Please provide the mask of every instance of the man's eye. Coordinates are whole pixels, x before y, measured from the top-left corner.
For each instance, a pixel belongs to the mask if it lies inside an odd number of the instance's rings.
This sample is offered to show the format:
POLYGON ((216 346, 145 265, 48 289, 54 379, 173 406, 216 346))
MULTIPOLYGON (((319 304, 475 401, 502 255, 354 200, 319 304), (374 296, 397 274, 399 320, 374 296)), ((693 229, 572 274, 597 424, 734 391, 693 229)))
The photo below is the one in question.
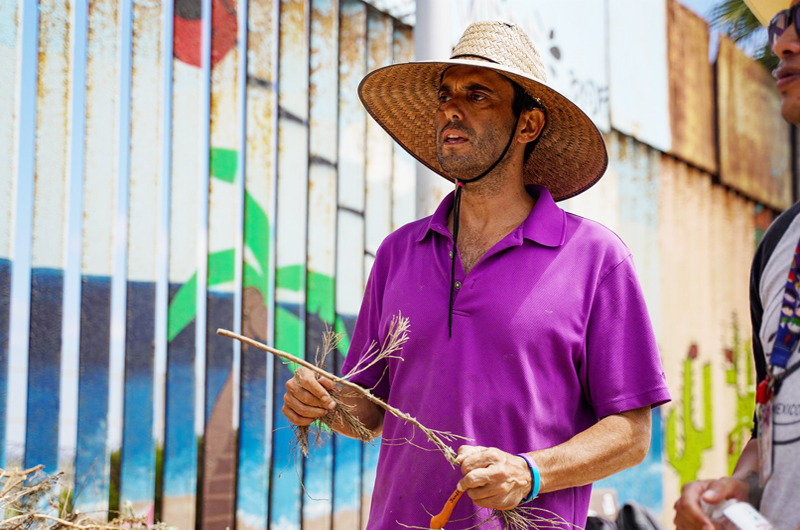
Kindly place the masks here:
POLYGON ((481 101, 485 99, 486 97, 485 95, 477 93, 473 94, 472 94, 471 98, 475 101, 481 101))
POLYGON ((439 101, 441 102, 445 102, 449 101, 450 97, 449 95, 445 94, 439 94, 439 101))

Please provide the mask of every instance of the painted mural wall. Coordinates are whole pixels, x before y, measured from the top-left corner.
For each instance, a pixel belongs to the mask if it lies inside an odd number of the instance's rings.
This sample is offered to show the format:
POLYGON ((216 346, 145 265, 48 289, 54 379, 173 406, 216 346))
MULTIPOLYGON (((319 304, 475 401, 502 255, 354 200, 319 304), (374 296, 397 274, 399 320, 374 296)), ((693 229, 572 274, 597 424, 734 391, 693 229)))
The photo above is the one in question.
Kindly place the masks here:
MULTIPOLYGON (((44 464, 48 471, 66 470, 81 510, 133 509, 181 528, 358 529, 366 522, 379 447, 328 436, 305 462, 291 450, 292 434, 280 408, 290 367, 214 335, 218 327, 228 328, 312 359, 325 328, 351 333, 375 252, 387 233, 414 219, 417 202, 413 160, 368 118, 355 92, 368 70, 413 58, 413 28, 381 11, 383 7, 411 22, 406 2, 346 0, 39 0, 0 0, 0 466, 44 464)), ((709 36, 705 23, 674 0, 661 0, 647 13, 664 41, 649 38, 650 51, 628 49, 612 39, 631 24, 631 12, 600 1, 587 28, 574 26, 574 3, 452 0, 455 38, 473 18, 504 18, 521 23, 542 50, 555 86, 580 104, 605 134, 610 157, 608 174, 588 192, 562 204, 566 210, 598 220, 618 233, 631 248, 658 338, 674 403, 654 413, 651 449, 642 465, 598 483, 597 488, 614 490, 621 504, 634 499, 669 521, 682 482, 728 473, 749 436, 754 382, 749 339, 748 272, 756 242, 777 212, 792 202, 789 131, 775 111, 775 94, 769 80, 725 41, 714 64, 708 62, 709 36), (744 101, 778 143, 750 145, 758 164, 744 168, 731 157, 747 139, 744 125, 713 111, 744 101), (641 72, 630 69, 632 53, 646 53, 655 59, 641 72), (633 106, 626 103, 656 81, 658 86, 633 106)), ((327 368, 338 371, 347 351, 347 338, 327 368)))
MULTIPOLYGON (((0 60, 3 66, 1 135, 3 216, 0 225, 0 389, 2 466, 44 464, 47 471, 66 470, 80 510, 132 509, 180 528, 359 528, 369 506, 378 447, 328 437, 305 464, 292 452, 292 433, 279 409, 290 367, 214 334, 219 327, 237 330, 300 356, 313 356, 326 327, 351 334, 365 281, 378 245, 390 231, 412 220, 415 212, 414 166, 367 117, 356 96, 356 86, 367 71, 413 55, 412 28, 358 0, 223 0, 34 2, 6 0, 0 6, 0 60)), ((348 348, 346 337, 330 369, 338 369, 348 348)))

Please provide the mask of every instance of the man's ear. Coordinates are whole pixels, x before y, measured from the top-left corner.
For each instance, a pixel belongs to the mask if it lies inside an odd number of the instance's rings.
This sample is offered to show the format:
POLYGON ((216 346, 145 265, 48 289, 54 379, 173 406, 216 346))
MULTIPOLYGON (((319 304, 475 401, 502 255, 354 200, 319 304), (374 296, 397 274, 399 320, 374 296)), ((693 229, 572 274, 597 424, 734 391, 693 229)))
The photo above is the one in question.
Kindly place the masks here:
POLYGON ((535 108, 529 111, 524 111, 520 117, 520 123, 518 131, 518 142, 527 144, 539 137, 546 123, 546 115, 541 109, 535 108))

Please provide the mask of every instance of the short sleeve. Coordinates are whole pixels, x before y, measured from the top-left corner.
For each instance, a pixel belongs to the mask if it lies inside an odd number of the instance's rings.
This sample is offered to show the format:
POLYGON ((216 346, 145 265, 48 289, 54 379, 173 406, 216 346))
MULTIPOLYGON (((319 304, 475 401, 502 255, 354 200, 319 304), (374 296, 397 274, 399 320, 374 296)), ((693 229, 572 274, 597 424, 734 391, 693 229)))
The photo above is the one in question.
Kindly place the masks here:
MULTIPOLYGON (((382 342, 379 335, 381 314, 382 286, 380 279, 380 260, 376 258, 368 280, 361 306, 357 318, 349 349, 342 368, 342 375, 346 375, 357 367, 360 360, 364 359, 365 365, 369 362, 365 357, 376 350, 372 347, 382 342)), ((388 399, 390 385, 389 384, 388 363, 383 359, 368 369, 353 376, 350 381, 370 390, 372 394, 384 400, 388 399)))
POLYGON ((585 349, 585 362, 580 372, 587 397, 599 418, 647 406, 656 407, 671 400, 652 326, 630 254, 602 278, 594 294, 587 326, 585 349))

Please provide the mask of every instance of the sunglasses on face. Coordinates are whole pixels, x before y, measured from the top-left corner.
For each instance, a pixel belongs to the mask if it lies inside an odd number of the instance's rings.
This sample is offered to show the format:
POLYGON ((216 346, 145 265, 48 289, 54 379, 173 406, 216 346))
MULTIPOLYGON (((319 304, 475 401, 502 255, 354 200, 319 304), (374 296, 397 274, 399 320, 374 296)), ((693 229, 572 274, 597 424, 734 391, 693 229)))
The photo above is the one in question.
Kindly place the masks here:
POLYGON ((800 4, 796 4, 790 8, 777 13, 770 22, 768 27, 769 43, 772 48, 775 45, 778 39, 792 23, 796 33, 800 37, 800 4))

